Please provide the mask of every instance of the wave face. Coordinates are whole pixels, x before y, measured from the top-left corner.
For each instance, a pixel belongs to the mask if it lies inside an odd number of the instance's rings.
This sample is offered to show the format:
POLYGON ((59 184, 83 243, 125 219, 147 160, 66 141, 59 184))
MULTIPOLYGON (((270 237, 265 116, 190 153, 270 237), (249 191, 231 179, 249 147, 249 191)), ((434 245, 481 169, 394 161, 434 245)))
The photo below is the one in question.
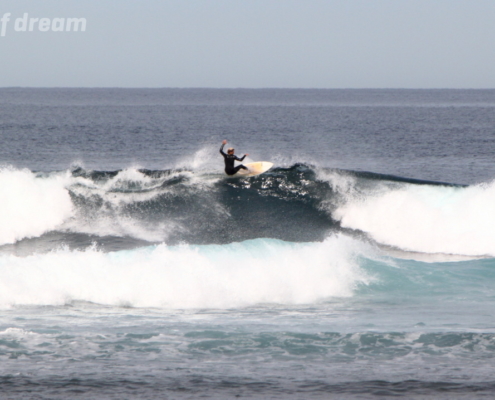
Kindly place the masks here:
POLYGON ((403 251, 432 254, 455 254, 475 257, 495 255, 495 243, 491 238, 491 230, 495 223, 495 183, 466 186, 415 180, 371 173, 318 168, 303 164, 295 164, 288 168, 276 168, 260 176, 249 178, 228 178, 221 174, 178 169, 155 171, 130 168, 119 171, 88 171, 78 167, 68 171, 42 173, 6 168, 0 170, 0 180, 3 190, 0 196, 0 243, 4 251, 13 250, 19 252, 47 251, 65 245, 70 248, 83 249, 95 243, 106 251, 127 249, 153 244, 225 244, 260 238, 270 238, 293 242, 321 242, 330 235, 340 232, 403 251))

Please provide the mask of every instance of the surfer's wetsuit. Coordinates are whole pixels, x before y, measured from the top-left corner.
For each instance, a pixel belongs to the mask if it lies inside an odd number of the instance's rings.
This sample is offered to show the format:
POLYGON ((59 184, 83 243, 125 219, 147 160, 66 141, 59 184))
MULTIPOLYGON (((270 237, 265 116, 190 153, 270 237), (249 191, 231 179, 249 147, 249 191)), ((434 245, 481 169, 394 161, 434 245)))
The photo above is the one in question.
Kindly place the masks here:
POLYGON ((248 168, 241 164, 236 167, 235 167, 233 162, 238 161, 242 162, 246 156, 245 155, 241 158, 238 157, 233 154, 231 155, 223 152, 224 144, 222 144, 220 149, 220 153, 223 155, 225 163, 225 171, 227 175, 233 175, 239 171, 241 169, 249 170, 248 169, 248 168))

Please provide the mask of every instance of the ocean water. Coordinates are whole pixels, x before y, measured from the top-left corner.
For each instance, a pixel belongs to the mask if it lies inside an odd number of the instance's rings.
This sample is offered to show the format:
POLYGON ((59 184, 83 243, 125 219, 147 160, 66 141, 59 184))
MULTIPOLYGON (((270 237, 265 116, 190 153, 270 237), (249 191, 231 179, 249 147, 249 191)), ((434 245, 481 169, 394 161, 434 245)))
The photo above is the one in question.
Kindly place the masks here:
POLYGON ((152 89, 44 89, 0 88, 0 397, 16 399, 309 399, 371 399, 387 397, 450 399, 494 398, 495 387, 495 90, 280 90, 152 89), (218 148, 225 138, 238 154, 250 153, 247 161, 273 161, 274 169, 252 178, 226 177, 218 148))

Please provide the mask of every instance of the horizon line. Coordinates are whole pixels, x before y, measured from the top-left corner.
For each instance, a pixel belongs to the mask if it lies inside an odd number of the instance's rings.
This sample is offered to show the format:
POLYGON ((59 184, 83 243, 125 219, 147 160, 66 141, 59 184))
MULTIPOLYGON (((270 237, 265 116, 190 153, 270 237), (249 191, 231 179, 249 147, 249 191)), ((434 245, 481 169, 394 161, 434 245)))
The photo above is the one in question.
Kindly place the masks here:
POLYGON ((419 90, 495 90, 495 87, 482 88, 470 87, 426 87, 422 88, 404 87, 362 87, 358 88, 350 87, 331 87, 327 88, 313 87, 205 87, 200 86, 196 87, 162 86, 158 87, 142 86, 0 86, 0 90, 3 89, 120 89, 139 90, 141 89, 156 90, 170 89, 175 90, 254 90, 252 91, 261 90, 419 90))

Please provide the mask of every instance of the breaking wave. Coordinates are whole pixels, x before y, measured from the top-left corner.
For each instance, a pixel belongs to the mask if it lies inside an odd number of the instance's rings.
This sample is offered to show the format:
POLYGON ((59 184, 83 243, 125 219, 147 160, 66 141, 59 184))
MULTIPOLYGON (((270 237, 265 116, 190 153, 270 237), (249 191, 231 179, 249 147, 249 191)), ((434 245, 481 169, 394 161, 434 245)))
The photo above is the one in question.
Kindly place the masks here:
POLYGON ((433 254, 437 253, 473 256, 495 256, 495 242, 492 238, 492 228, 495 224, 495 182, 465 187, 452 184, 421 181, 370 173, 317 168, 306 164, 295 164, 287 168, 276 168, 260 176, 248 178, 228 178, 222 174, 180 169, 155 171, 132 168, 118 171, 89 171, 78 167, 68 171, 35 173, 6 167, 0 170, 0 244, 15 244, 17 251, 27 246, 39 250, 50 250, 64 244, 71 248, 83 249, 95 242, 106 251, 127 249, 153 244, 225 244, 260 238, 270 238, 293 242, 320 242, 340 232, 368 241, 406 251, 433 254))

